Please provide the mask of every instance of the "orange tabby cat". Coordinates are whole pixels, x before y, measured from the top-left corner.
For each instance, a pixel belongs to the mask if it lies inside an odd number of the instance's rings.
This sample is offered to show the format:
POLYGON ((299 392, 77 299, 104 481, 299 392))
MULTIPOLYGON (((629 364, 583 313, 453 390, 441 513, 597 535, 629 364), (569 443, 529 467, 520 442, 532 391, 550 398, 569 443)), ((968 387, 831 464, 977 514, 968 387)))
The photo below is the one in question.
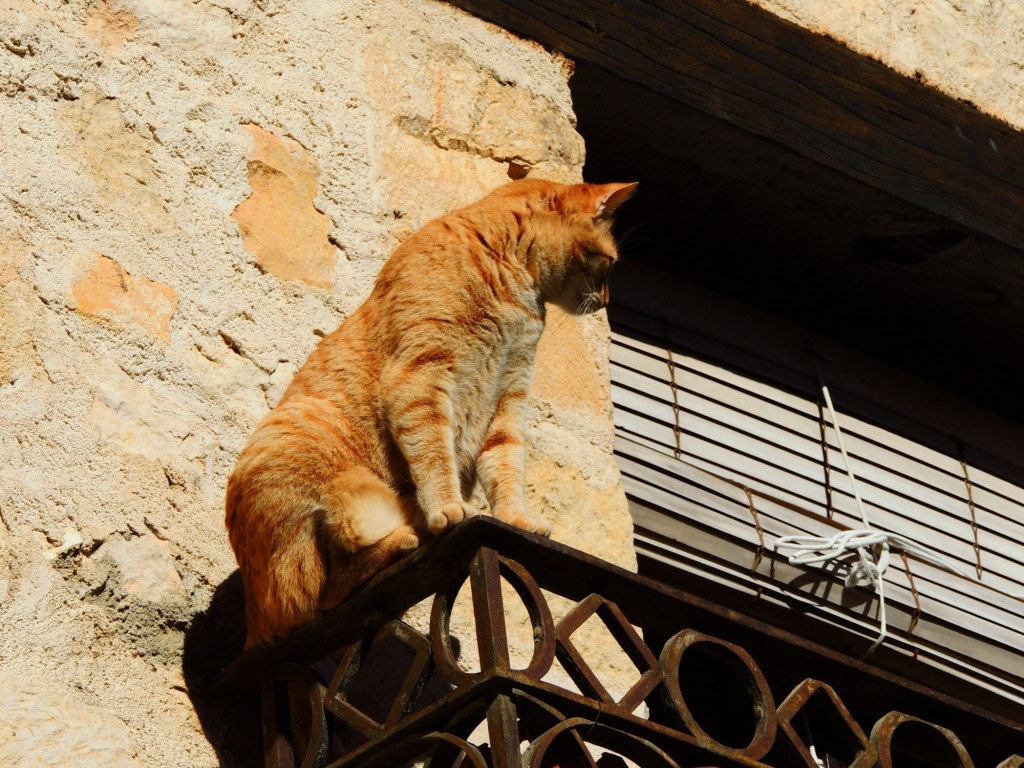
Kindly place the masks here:
POLYGON ((476 513, 464 500, 478 477, 494 515, 524 530, 549 534, 550 522, 526 509, 524 497, 525 407, 536 348, 544 323, 546 301, 573 313, 591 312, 608 304, 607 272, 618 257, 610 223, 613 210, 631 195, 637 184, 571 185, 529 179, 508 183, 476 203, 432 221, 398 247, 383 266, 370 296, 338 329, 323 339, 297 374, 278 405, 262 422, 241 454, 227 485, 226 522, 246 588, 247 647, 270 640, 340 602, 352 589, 418 545, 421 541, 476 513))

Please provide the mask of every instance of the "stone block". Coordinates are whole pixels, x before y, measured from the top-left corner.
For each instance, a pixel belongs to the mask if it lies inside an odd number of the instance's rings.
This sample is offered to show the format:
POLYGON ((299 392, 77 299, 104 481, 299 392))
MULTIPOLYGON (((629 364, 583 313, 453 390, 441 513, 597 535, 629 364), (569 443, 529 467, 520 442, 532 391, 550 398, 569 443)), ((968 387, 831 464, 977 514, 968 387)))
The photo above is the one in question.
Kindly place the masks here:
POLYGON ((128 540, 115 536, 103 543, 94 556, 101 561, 107 559, 116 567, 123 591, 135 599, 151 603, 178 602, 184 600, 185 595, 181 578, 176 569, 170 549, 166 543, 153 536, 145 536, 128 540))
POLYGON ((22 280, 14 279, 0 286, 0 394, 7 387, 19 387, 27 385, 34 372, 40 365, 34 342, 38 335, 39 302, 29 285, 22 280))
POLYGON ((78 768, 138 768, 141 764, 134 759, 131 741, 126 725, 104 708, 79 703, 71 689, 53 681, 17 679, 6 675, 0 681, 0 763, 11 768, 38 768, 74 765, 78 768))
POLYGON ((330 288, 333 284, 338 251, 328 240, 330 221, 315 205, 319 168, 316 162, 299 143, 287 137, 281 138, 256 125, 250 124, 243 127, 253 140, 255 146, 249 156, 248 171, 252 194, 233 211, 232 216, 239 226, 246 250, 254 254, 260 268, 283 280, 297 280, 322 288, 330 288))
POLYGON ((136 329, 165 341, 169 338, 170 323, 177 308, 177 293, 172 287, 141 277, 132 276, 118 263, 105 255, 82 258, 77 265, 77 274, 71 290, 78 310, 83 315, 99 317, 113 321, 119 325, 136 329))
POLYGON ((115 53, 128 41, 136 35, 140 22, 138 17, 129 10, 109 0, 101 0, 89 6, 84 29, 85 35, 109 53, 115 53))
POLYGON ((848 0, 841 2, 826 0, 757 0, 757 5, 800 26, 835 39, 861 54, 877 59, 894 69, 954 97, 972 102, 983 111, 1016 125, 1024 124, 1024 78, 1018 62, 1024 18, 1024 7, 1017 3, 962 3, 945 0, 923 3, 912 0, 848 0))
MULTIPOLYGON (((430 219, 525 173, 567 181, 579 181, 584 154, 560 57, 434 0, 339 4, 301 0, 277 5, 245 0, 93 0, 72 4, 9 0, 0 11, 3 110, 0 143, 18 162, 18 172, 0 178, 0 410, 12 427, 0 434, 0 540, 13 554, 0 568, 0 596, 4 596, 3 674, 33 681, 47 669, 46 685, 18 691, 18 707, 53 706, 31 733, 18 726, 12 747, 0 729, 0 764, 77 765, 239 765, 218 741, 224 723, 175 687, 168 695, 161 670, 180 668, 191 620, 235 566, 223 524, 223 487, 240 447, 314 344, 364 299, 385 256, 400 240, 430 219)), ((599 362, 590 326, 572 319, 547 345, 532 413, 531 504, 555 510, 557 537, 579 546, 627 539, 588 520, 572 521, 570 508, 601 510, 616 496, 599 362), (560 352, 587 363, 558 368, 560 352), (578 471, 563 483, 562 466, 578 471)), ((9 696, 0 703, 0 723, 25 722, 9 696)))
POLYGON ((108 361, 96 372, 94 401, 89 415, 101 442, 114 446, 126 452, 141 455, 148 459, 180 465, 205 457, 217 440, 209 428, 204 426, 199 416, 185 405, 160 394, 147 384, 137 382, 108 361))
POLYGON ((62 151, 73 158, 87 177, 91 179, 101 199, 108 208, 117 211, 121 217, 150 232, 169 232, 176 228, 160 189, 162 185, 151 153, 155 142, 143 136, 127 123, 118 100, 108 96, 93 82, 82 83, 80 77, 65 78, 65 100, 56 111, 64 125, 74 134, 74 141, 62 147, 62 151))

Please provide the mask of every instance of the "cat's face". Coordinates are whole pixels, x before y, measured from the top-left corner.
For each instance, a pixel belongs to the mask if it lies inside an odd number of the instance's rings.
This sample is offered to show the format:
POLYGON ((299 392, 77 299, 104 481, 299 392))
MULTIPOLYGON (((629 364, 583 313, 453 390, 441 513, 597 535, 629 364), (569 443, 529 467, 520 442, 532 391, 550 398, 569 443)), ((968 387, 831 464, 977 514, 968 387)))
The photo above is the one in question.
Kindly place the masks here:
POLYGON ((560 221, 555 234, 557 241, 549 251, 551 263, 542 288, 547 301, 572 314, 586 314, 606 307, 609 301, 608 278, 610 270, 618 258, 617 247, 611 230, 613 214, 616 208, 631 196, 637 187, 636 182, 598 185, 574 185, 559 191, 554 200, 553 208, 560 221))

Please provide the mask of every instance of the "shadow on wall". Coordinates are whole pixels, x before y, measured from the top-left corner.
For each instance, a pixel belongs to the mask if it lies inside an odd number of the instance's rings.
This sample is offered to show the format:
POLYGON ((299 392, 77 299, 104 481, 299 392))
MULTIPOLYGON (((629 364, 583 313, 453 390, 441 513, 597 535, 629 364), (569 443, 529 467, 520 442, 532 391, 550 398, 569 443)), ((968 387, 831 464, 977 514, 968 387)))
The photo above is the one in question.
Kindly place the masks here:
POLYGON ((215 697, 203 695, 207 685, 225 665, 242 652, 245 638, 244 597, 241 574, 237 570, 218 586, 208 608, 195 616, 185 634, 183 660, 183 672, 189 695, 206 737, 215 750, 222 768, 237 768, 263 765, 260 727, 259 692, 255 683, 215 697))
MULTIPOLYGON (((221 671, 243 652, 245 639, 244 590, 240 571, 236 570, 218 586, 208 608, 195 616, 185 633, 182 665, 189 696, 206 738, 215 750, 221 768, 250 768, 264 765, 261 701, 259 681, 240 684, 237 689, 215 695, 206 693, 221 671)), ((346 700, 366 716, 382 724, 387 720, 403 686, 409 684, 409 674, 415 674, 415 651, 387 629, 395 622, 386 622, 382 630, 378 624, 370 627, 363 642, 358 670, 344 687, 346 700)), ((367 739, 333 718, 327 718, 324 745, 326 758, 336 759, 364 743, 367 739)), ((452 692, 453 686, 442 677, 437 669, 431 669, 425 682, 416 687, 415 710, 427 708, 452 692)), ((294 726, 291 744, 300 756, 307 753, 309 721, 289 726, 285 714, 276 726, 285 735, 294 726)), ((324 686, 336 676, 338 666, 329 657, 310 667, 318 682, 324 686)), ((461 657, 461 642, 454 635, 451 639, 455 658, 461 657)))
MULTIPOLYGON (((207 610, 196 615, 185 633, 183 671, 191 701, 207 739, 215 750, 221 768, 257 768, 264 764, 259 685, 254 681, 229 693, 210 696, 204 693, 222 669, 242 652, 245 638, 244 595, 241 574, 236 569, 216 590, 207 610)), ((415 650, 391 631, 392 621, 379 630, 373 629, 366 634, 359 670, 345 686, 346 700, 361 713, 379 723, 385 722, 403 686, 407 685, 415 664, 415 650)), ((333 760, 366 742, 365 737, 354 733, 334 718, 327 717, 323 759, 333 760)), ((438 669, 431 668, 428 678, 414 697, 413 712, 423 711, 453 692, 453 685, 442 677, 438 669)), ((474 742, 485 756, 490 756, 484 720, 458 731, 456 735, 474 742)), ((597 768, 625 768, 630 764, 608 751, 596 761, 597 768)), ((321 682, 331 679, 338 670, 328 658, 313 667, 321 682)), ((450 637, 456 659, 462 658, 460 638, 450 637)), ((306 754, 308 740, 304 743, 291 742, 299 755, 306 754)), ((303 734, 310 733, 307 720, 297 728, 303 734)))

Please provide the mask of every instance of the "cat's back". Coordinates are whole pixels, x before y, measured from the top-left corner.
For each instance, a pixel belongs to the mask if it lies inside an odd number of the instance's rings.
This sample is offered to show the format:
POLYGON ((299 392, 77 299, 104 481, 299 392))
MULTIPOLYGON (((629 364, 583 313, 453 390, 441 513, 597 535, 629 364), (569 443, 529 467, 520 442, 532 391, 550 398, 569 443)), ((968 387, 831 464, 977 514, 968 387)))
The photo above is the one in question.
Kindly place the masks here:
POLYGON ((431 221, 398 246, 384 264, 367 299, 341 326, 321 341, 294 378, 281 403, 300 397, 319 397, 335 402, 358 417, 369 418, 377 405, 382 371, 389 366, 436 360, 438 355, 450 355, 453 365, 460 363, 475 367, 481 354, 494 354, 519 341, 532 345, 542 326, 542 309, 532 288, 528 268, 516 250, 534 214, 543 209, 545 199, 561 186, 547 181, 523 180, 504 185, 482 199, 431 221))
POLYGON ((544 206, 544 201, 556 185, 547 181, 521 180, 499 188, 486 197, 431 221, 401 244, 383 266, 367 304, 378 324, 374 330, 387 330, 402 335, 412 326, 449 323, 448 332, 457 334, 471 331, 490 321, 509 322, 513 320, 509 310, 539 315, 539 306, 528 268, 519 246, 528 233, 532 219, 544 206))
POLYGON ((375 382, 374 371, 379 370, 380 362, 366 330, 376 322, 375 312, 368 302, 364 302, 356 311, 319 342, 295 375, 280 402, 278 408, 298 399, 319 399, 331 402, 344 410, 361 412, 370 406, 369 399, 375 382))

